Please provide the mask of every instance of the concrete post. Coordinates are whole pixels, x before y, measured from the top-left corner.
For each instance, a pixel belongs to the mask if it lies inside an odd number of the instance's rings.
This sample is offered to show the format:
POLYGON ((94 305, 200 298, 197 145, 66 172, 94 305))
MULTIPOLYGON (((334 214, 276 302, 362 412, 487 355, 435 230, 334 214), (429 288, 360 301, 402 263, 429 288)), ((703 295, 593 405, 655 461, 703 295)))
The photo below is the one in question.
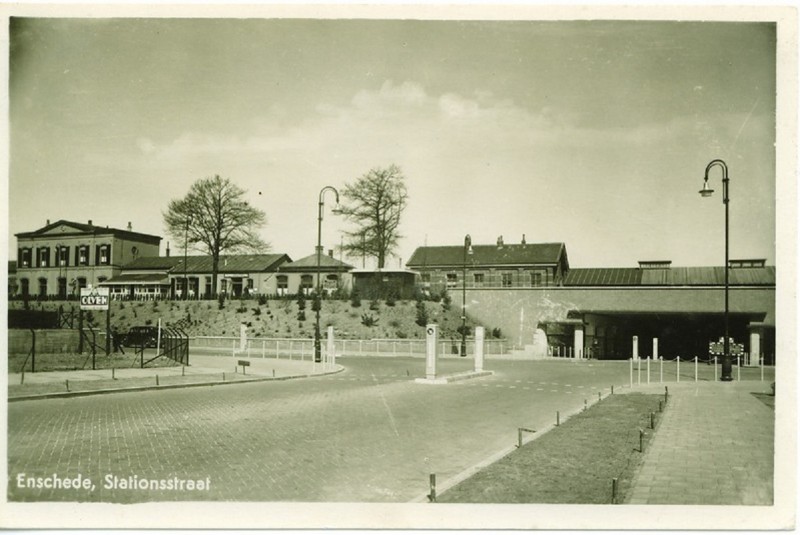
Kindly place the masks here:
POLYGON ((241 323, 240 326, 239 352, 244 352, 246 348, 247 340, 247 326, 245 323, 241 323))
POLYGON ((475 326, 475 342, 474 340, 475 347, 475 371, 479 372, 483 371, 484 351, 484 326, 475 326))
POLYGON ((635 361, 639 359, 638 354, 638 336, 633 336, 632 341, 632 357, 635 361))
POLYGON ((653 359, 657 359, 659 355, 658 350, 658 338, 653 338, 653 359))
POLYGON ((426 327, 426 378, 432 380, 436 378, 437 339, 438 331, 438 325, 434 324, 428 324, 426 327))
POLYGON ((573 348, 574 346, 574 357, 579 359, 583 358, 584 346, 584 325, 576 325, 574 329, 573 348))
POLYGON ((328 326, 327 331, 326 359, 326 363, 330 365, 332 369, 335 365, 335 356, 334 333, 334 326, 328 326))

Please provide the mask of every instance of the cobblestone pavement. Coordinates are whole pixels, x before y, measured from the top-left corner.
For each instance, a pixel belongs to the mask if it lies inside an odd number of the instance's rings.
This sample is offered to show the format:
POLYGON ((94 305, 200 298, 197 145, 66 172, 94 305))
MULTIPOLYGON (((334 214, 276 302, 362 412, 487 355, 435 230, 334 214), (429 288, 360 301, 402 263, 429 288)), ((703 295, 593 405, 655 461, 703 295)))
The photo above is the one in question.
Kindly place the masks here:
MULTIPOLYGON (((74 398, 14 402, 8 408, 9 501, 87 501, 128 502, 185 500, 405 502, 426 491, 430 472, 444 481, 516 442, 517 427, 543 427, 552 424, 557 410, 563 415, 584 406, 584 401, 628 382, 627 363, 487 361, 487 367, 496 375, 442 386, 415 384, 412 378, 424 376, 424 359, 340 359, 347 370, 339 374, 316 378, 74 398), (174 491, 165 489, 129 490, 104 486, 108 473, 122 479, 188 480, 210 481, 209 490, 174 491), (75 478, 80 474, 95 486, 87 490, 39 488, 30 478, 75 478)), ((442 373, 468 370, 471 361, 446 358, 439 363, 442 373)))
POLYGON ((773 505, 774 409, 755 397, 771 391, 769 383, 753 382, 725 383, 717 382, 676 385, 669 385, 670 399, 667 409, 644 459, 628 501, 632 504, 754 505, 773 505))

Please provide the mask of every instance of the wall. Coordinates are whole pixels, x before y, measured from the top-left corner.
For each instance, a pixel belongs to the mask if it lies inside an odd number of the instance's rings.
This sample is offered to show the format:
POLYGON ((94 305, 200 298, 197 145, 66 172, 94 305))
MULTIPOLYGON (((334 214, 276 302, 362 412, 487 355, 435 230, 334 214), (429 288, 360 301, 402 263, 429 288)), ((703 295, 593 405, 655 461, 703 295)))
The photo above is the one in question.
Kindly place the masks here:
MULTIPOLYGON (((79 337, 78 330, 58 329, 50 329, 46 330, 36 330, 36 353, 77 353, 79 342, 79 337)), ((8 351, 9 355, 21 354, 26 354, 30 351, 32 342, 33 335, 29 329, 8 329, 8 351)))
MULTIPOLYGON (((540 323, 566 320, 568 311, 648 313, 659 312, 702 313, 721 314, 724 309, 724 290, 720 288, 580 288, 549 287, 524 289, 466 289, 467 314, 488 329, 499 327, 509 342, 520 347, 533 344, 534 334, 540 323)), ((767 313, 764 322, 775 325, 775 288, 732 289, 729 295, 731 313, 767 313)), ((452 294, 454 306, 461 306, 461 295, 452 294)))

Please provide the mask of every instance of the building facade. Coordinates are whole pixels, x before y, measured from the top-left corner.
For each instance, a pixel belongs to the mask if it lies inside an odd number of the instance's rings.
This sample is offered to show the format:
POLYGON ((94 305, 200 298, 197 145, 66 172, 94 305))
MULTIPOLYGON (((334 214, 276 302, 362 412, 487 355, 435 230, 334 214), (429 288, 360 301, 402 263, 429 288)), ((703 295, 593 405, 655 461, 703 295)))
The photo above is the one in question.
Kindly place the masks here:
POLYGON ((405 266, 419 274, 421 290, 435 294, 448 290, 467 288, 512 288, 561 286, 569 267, 566 248, 563 243, 527 244, 524 235, 520 244, 505 244, 501 235, 495 245, 443 246, 426 246, 417 248, 405 266))
POLYGON ((339 292, 349 292, 352 284, 351 272, 354 267, 333 257, 333 252, 329 250, 328 254, 313 254, 295 261, 284 264, 279 267, 276 276, 276 292, 277 296, 295 295, 300 293, 310 295, 317 284, 317 275, 319 274, 322 293, 329 296, 339 292))
POLYGON ((119 274, 124 265, 141 257, 158 256, 161 237, 132 231, 130 222, 126 230, 96 226, 89 220, 87 224, 60 220, 33 231, 16 234, 17 242, 17 286, 15 295, 24 296, 54 297, 65 299, 79 295, 80 289, 92 285, 97 285, 119 274))
MULTIPOLYGON (((211 256, 206 255, 200 256, 194 255, 183 257, 153 257, 141 258, 125 266, 119 275, 102 283, 101 286, 108 287, 112 298, 140 300, 175 298, 184 299, 212 298, 213 264, 211 256)), ((275 295, 277 291, 277 270, 282 265, 292 261, 287 254, 262 254, 260 255, 220 255, 217 276, 217 292, 232 298, 243 298, 258 295, 275 295)))

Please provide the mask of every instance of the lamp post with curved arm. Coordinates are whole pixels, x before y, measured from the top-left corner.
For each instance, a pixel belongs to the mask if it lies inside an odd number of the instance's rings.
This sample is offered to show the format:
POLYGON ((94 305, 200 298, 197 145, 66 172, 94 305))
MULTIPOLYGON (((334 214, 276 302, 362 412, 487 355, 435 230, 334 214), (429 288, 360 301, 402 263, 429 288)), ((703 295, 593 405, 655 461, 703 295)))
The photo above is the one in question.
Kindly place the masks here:
POLYGON ((720 167, 722 171, 723 193, 723 203, 725 207, 725 252, 724 275, 724 333, 722 367, 720 381, 732 381, 732 361, 730 353, 729 330, 729 183, 728 168, 725 162, 720 159, 714 159, 707 166, 705 172, 703 188, 699 192, 702 197, 710 197, 715 190, 708 188, 709 172, 713 167, 720 167))
POLYGON ((319 193, 318 216, 318 237, 316 251, 317 277, 316 284, 316 292, 315 315, 314 348, 314 358, 317 363, 321 362, 321 345, 320 320, 321 298, 321 253, 322 249, 321 240, 322 223, 324 210, 324 196, 327 191, 331 191, 335 194, 336 204, 339 205, 339 195, 337 190, 331 186, 324 186, 319 193))

